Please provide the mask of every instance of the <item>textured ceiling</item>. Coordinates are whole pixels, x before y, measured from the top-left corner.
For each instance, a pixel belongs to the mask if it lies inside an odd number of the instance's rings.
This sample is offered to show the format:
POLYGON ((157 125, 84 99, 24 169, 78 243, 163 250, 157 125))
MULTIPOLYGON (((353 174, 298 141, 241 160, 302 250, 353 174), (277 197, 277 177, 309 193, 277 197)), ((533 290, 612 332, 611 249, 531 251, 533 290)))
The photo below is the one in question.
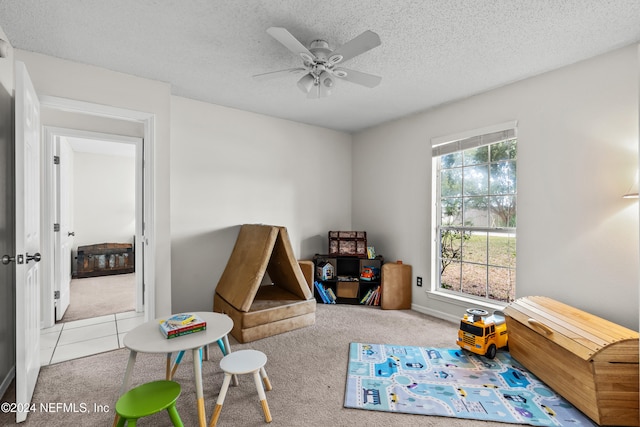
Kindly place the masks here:
POLYGON ((640 41, 640 0, 495 0, 491 1, 457 0, 350 0, 225 0, 0 0, 0 25, 14 47, 170 83, 175 95, 348 132, 354 132, 383 122, 494 88, 640 41), (306 46, 314 39, 325 38, 333 49, 369 29, 379 34, 382 45, 345 63, 345 67, 382 76, 380 85, 371 89, 339 80, 328 98, 308 99, 296 86, 298 76, 290 75, 266 81, 256 81, 251 75, 301 66, 301 60, 265 32, 271 26, 285 27, 306 46))

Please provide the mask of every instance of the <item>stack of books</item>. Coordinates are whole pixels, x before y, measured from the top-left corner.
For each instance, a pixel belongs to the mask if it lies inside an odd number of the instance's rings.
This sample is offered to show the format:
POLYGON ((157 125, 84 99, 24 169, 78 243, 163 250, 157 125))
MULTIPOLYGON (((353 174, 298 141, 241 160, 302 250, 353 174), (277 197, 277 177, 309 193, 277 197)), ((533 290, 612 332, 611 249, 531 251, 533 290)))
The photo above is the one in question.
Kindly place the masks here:
POLYGON ((335 304, 337 299, 337 298, 332 288, 328 287, 325 288, 321 283, 315 281, 314 284, 316 288, 317 293, 325 304, 335 304))
POLYGON ((206 321, 194 314, 183 313, 185 314, 177 314, 172 316, 165 320, 160 320, 160 330, 166 339, 171 339, 176 337, 206 330, 206 321))
POLYGON ((360 304, 367 305, 379 306, 380 304, 381 290, 380 286, 379 286, 374 289, 369 289, 365 296, 360 300, 360 304))

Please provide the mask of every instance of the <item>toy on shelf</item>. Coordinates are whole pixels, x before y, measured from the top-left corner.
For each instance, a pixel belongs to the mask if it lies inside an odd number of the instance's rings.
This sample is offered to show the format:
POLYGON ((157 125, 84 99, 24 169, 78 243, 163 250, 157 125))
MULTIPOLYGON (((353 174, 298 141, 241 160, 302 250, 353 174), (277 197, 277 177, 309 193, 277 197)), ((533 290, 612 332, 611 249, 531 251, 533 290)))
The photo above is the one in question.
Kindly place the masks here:
POLYGON ((495 311, 491 316, 486 310, 475 308, 469 308, 466 312, 461 321, 458 333, 457 343, 461 348, 477 354, 482 355, 490 359, 494 358, 498 349, 508 346, 508 337, 507 326, 503 312, 495 311))
POLYGON ((371 281, 378 280, 380 277, 380 270, 378 267, 370 266, 364 266, 361 272, 360 276, 360 280, 371 281))

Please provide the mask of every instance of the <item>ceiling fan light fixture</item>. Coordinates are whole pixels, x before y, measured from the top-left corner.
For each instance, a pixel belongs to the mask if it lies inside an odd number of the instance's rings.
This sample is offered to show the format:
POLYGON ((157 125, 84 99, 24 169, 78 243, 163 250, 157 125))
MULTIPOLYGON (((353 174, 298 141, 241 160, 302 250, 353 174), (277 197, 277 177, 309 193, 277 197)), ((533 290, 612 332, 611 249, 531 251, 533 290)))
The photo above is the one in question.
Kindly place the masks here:
POLYGON ((320 83, 327 88, 331 89, 334 85, 334 81, 329 73, 325 72, 324 72, 320 75, 319 80, 320 78, 320 83))
POLYGON ((311 42, 309 46, 309 49, 329 49, 329 45, 327 41, 320 39, 316 39, 311 42))
POLYGON ((314 85, 315 83, 315 78, 310 74, 306 74, 301 78, 300 78, 297 84, 301 91, 305 93, 309 93, 309 92, 314 85))

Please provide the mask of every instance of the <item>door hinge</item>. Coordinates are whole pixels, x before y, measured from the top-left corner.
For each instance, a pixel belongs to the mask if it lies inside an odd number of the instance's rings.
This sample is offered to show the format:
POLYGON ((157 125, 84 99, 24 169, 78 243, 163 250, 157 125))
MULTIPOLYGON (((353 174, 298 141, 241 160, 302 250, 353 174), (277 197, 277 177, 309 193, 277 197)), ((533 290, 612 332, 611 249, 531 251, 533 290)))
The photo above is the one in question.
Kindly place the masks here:
POLYGON ((59 165, 60 163, 60 157, 58 156, 54 156, 53 159, 55 165, 59 165))
POLYGON ((55 232, 59 232, 60 230, 60 224, 58 223, 54 223, 53 226, 53 231, 55 232))
POLYGON ((54 299, 60 299, 60 291, 54 291, 54 299))

